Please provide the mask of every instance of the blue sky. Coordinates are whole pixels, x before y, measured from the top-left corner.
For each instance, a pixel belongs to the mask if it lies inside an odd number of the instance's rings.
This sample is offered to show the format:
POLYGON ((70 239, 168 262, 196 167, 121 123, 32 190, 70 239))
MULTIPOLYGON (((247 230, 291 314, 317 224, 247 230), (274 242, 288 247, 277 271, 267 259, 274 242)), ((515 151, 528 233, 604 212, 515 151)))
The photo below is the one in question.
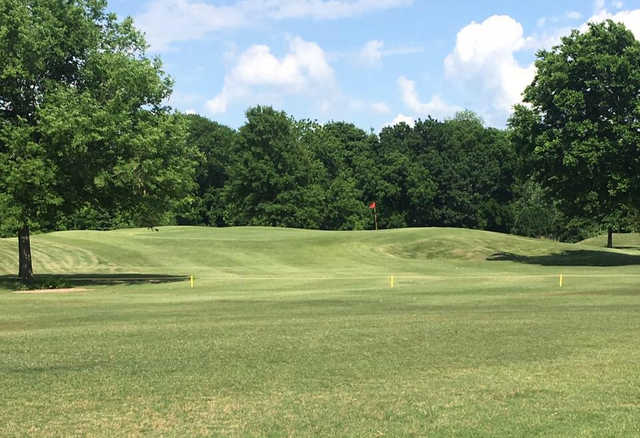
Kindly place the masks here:
POLYGON ((109 0, 109 9, 121 16, 132 15, 137 26, 146 33, 151 53, 161 56, 166 70, 176 81, 170 104, 181 111, 194 112, 235 128, 243 124, 246 108, 258 104, 271 105, 298 118, 350 121, 364 129, 378 130, 388 124, 430 116, 441 119, 450 117, 463 108, 475 111, 491 126, 504 127, 512 105, 519 102, 520 94, 536 73, 533 63, 537 49, 552 47, 573 28, 585 29, 585 23, 610 18, 623 22, 640 38, 640 0, 567 0, 510 1, 360 0, 109 0))

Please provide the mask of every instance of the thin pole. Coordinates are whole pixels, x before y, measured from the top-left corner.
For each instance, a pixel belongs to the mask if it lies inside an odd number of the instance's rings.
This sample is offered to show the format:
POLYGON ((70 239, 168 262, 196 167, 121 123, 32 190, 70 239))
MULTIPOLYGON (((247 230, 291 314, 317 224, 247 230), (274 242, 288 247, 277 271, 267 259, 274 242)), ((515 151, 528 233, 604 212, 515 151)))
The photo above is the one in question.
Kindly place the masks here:
POLYGON ((377 210, 375 206, 374 208, 374 214, 375 228, 376 232, 378 230, 377 215, 377 210))

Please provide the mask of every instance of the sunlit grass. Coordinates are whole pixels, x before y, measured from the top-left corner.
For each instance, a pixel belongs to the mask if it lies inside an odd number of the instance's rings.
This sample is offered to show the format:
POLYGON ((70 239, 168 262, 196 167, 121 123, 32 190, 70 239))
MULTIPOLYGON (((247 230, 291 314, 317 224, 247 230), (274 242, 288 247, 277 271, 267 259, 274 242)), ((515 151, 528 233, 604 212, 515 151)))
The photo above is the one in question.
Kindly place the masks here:
MULTIPOLYGON (((571 245, 468 230, 423 229, 376 232, 320 232, 258 228, 216 229, 168 227, 156 232, 141 230, 55 233, 33 237, 36 273, 66 274, 65 281, 91 290, 64 294, 23 295, 0 289, 0 436, 137 435, 212 436, 632 436, 640 434, 640 263, 640 252, 633 248, 606 251, 600 241, 571 245), (175 276, 156 283, 138 282, 161 274, 175 276), (195 275, 195 288, 190 289, 188 276, 195 275)), ((16 269, 15 240, 0 240, 0 273, 11 275, 16 269)), ((635 238, 616 235, 616 239, 631 241, 635 238)))

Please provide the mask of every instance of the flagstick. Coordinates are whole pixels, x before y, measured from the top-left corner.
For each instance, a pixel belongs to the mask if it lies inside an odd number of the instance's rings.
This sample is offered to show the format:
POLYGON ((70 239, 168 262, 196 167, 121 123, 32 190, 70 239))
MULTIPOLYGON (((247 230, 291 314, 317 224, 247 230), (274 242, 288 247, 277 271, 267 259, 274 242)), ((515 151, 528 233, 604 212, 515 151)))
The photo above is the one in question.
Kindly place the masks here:
POLYGON ((378 230, 377 215, 377 210, 375 206, 374 209, 374 216, 375 224, 375 228, 376 232, 378 230))

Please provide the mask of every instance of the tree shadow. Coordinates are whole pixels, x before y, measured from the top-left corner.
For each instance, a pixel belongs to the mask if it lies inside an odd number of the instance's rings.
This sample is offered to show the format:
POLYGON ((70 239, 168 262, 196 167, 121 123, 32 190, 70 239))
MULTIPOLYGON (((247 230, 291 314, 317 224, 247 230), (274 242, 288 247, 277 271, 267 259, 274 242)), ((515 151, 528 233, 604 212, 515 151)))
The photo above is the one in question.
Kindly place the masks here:
POLYGON ((506 252, 499 252, 491 255, 485 260, 492 261, 509 261, 527 264, 533 264, 545 266, 583 266, 606 267, 636 265, 640 265, 640 255, 634 255, 603 251, 591 250, 567 250, 558 253, 536 256, 530 256, 522 255, 506 252))
POLYGON ((128 285, 148 283, 169 283, 186 281, 190 277, 183 275, 132 274, 128 273, 118 274, 51 274, 35 275, 33 280, 29 285, 24 285, 16 276, 0 275, 0 289, 16 290, 25 288, 30 289, 54 289, 104 285, 128 285))

